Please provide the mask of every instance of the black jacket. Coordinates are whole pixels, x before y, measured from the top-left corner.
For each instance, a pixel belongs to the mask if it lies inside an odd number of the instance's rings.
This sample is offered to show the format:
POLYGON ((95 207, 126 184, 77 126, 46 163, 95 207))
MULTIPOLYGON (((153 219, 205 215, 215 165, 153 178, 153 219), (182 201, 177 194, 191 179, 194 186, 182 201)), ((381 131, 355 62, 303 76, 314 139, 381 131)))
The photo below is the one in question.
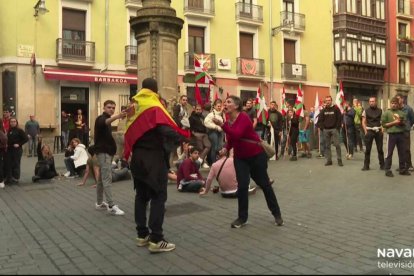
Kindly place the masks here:
POLYGON ((326 129, 340 129, 342 124, 342 115, 339 109, 336 105, 332 105, 334 106, 326 107, 320 112, 318 122, 318 126, 321 130, 326 129))
POLYGON ((19 144, 20 147, 28 141, 28 138, 25 132, 21 129, 17 127, 13 127, 15 128, 10 128, 10 129, 7 135, 8 143, 8 148, 13 147, 14 144, 19 144))
POLYGON ((56 171, 54 159, 53 157, 49 159, 45 159, 42 154, 42 143, 39 142, 37 147, 37 151, 38 161, 35 167, 35 175, 37 175, 37 173, 41 166, 47 167, 47 170, 51 171, 56 177, 58 175, 56 171))
POLYGON ((115 141, 112 135, 112 130, 111 125, 107 125, 106 123, 106 119, 111 118, 109 117, 111 116, 104 112, 102 115, 98 116, 95 122, 94 142, 96 154, 101 153, 105 153, 111 155, 109 156, 114 156, 116 152, 117 148, 115 141))
POLYGON ((269 116, 269 120, 275 132, 276 131, 281 131, 283 126, 283 115, 277 110, 269 110, 268 112, 269 116))
POLYGON ((206 133, 207 131, 207 130, 204 124, 204 116, 195 112, 193 112, 189 118, 190 126, 190 130, 193 132, 202 133, 206 133))

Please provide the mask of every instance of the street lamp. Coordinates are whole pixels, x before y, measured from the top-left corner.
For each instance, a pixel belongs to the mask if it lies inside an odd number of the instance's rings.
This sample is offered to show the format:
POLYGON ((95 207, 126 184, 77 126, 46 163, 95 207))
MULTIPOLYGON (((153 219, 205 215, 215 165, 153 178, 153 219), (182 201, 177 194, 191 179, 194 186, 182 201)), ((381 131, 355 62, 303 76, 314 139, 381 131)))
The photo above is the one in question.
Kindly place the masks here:
POLYGON ((38 1, 34 7, 35 10, 34 17, 37 17, 39 13, 40 14, 44 14, 50 11, 46 8, 45 4, 45 0, 38 0, 38 1))

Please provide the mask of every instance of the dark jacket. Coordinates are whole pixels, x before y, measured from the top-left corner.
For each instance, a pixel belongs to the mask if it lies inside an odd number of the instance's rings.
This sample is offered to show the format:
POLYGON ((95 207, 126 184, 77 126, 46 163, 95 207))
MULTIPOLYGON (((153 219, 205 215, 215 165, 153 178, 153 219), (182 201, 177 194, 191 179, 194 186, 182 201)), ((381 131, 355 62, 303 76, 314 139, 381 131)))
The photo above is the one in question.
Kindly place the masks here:
POLYGON ((8 143, 7 140, 7 135, 2 131, 0 131, 0 151, 2 152, 6 152, 8 143))
POLYGON ((10 128, 10 129, 7 135, 8 143, 8 147, 13 147, 14 144, 19 144, 20 147, 28 141, 28 138, 26 134, 22 129, 18 127, 13 127, 15 128, 10 128))
POLYGON ((95 122, 94 135, 94 140, 95 150, 96 154, 103 153, 109 154, 110 156, 114 156, 116 152, 117 148, 115 141, 112 135, 112 131, 111 126, 106 124, 106 119, 110 118, 110 115, 104 112, 102 115, 98 116, 95 122))
POLYGON ((354 121, 356 112, 355 111, 353 108, 348 108, 347 111, 344 112, 344 123, 348 129, 349 128, 352 127, 352 128, 356 126, 355 125, 354 121))
POLYGON ((49 159, 45 159, 42 154, 42 143, 38 143, 37 150, 38 162, 36 163, 35 170, 35 175, 37 175, 37 173, 40 168, 41 167, 45 167, 55 175, 53 176, 57 176, 58 175, 56 171, 54 159, 53 157, 49 159))
POLYGON ((281 113, 277 110, 271 110, 271 108, 268 112, 269 118, 269 120, 275 132, 276 131, 281 131, 283 126, 283 117, 281 113))
POLYGON ((207 130, 204 124, 204 116, 195 112, 193 112, 189 118, 190 124, 190 130, 193 132, 202 133, 206 133, 207 131, 207 130))
POLYGON ((289 135, 295 135, 299 133, 299 119, 295 113, 292 118, 288 118, 289 121, 288 122, 290 121, 290 126, 289 135))
POLYGON ((341 112, 337 106, 333 105, 334 106, 326 107, 320 111, 318 122, 318 126, 321 130, 326 129, 340 129, 342 124, 342 116, 341 112))

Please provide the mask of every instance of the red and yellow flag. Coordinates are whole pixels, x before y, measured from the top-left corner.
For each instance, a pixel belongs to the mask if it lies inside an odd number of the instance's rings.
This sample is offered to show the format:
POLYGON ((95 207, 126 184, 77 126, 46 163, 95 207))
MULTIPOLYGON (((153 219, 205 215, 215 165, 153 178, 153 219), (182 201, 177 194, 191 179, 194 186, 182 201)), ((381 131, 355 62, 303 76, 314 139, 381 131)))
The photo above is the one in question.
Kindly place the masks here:
POLYGON ((127 161, 129 157, 133 146, 139 138, 140 138, 148 131, 159 125, 166 125, 171 127, 182 136, 189 138, 191 133, 187 130, 184 130, 179 127, 172 118, 161 102, 158 94, 148 89, 143 88, 133 98, 134 102, 128 114, 125 136, 124 137, 125 142, 124 147, 124 156, 127 161))

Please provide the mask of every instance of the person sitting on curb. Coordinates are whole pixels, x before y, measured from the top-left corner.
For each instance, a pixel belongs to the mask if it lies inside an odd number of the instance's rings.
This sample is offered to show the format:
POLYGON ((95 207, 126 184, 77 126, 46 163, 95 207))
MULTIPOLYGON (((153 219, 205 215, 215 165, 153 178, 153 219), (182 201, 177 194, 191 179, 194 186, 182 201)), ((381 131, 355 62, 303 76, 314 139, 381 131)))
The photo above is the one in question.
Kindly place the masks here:
POLYGON ((41 179, 51 179, 58 175, 56 171, 55 165, 54 158, 49 146, 45 144, 42 143, 42 138, 38 136, 37 154, 38 160, 35 166, 35 174, 32 178, 32 182, 36 182, 41 179))
MULTIPOLYGON (((212 164, 210 171, 207 178, 205 188, 202 188, 200 192, 199 191, 200 196, 207 195, 210 189, 212 182, 215 177, 219 185, 219 189, 223 198, 237 198, 237 194, 238 184, 234 164, 232 150, 229 158, 223 152, 219 152, 219 158, 216 162, 212 164)), ((255 194, 256 191, 256 187, 250 188, 249 186, 249 194, 255 194)), ((214 188, 212 192, 215 192, 214 188)))
POLYGON ((71 146, 74 150, 74 154, 70 156, 64 160, 65 164, 66 167, 69 172, 69 175, 65 174, 66 177, 71 178, 72 178, 83 173, 86 168, 87 161, 88 159, 88 155, 85 148, 85 145, 81 144, 79 139, 78 138, 74 138, 71 142, 71 146))
POLYGON ((199 171, 198 166, 196 162, 199 157, 199 150, 193 147, 189 149, 189 154, 190 154, 189 158, 185 159, 179 168, 177 175, 177 185, 178 191, 183 192, 199 192, 204 185, 205 181, 199 171))

